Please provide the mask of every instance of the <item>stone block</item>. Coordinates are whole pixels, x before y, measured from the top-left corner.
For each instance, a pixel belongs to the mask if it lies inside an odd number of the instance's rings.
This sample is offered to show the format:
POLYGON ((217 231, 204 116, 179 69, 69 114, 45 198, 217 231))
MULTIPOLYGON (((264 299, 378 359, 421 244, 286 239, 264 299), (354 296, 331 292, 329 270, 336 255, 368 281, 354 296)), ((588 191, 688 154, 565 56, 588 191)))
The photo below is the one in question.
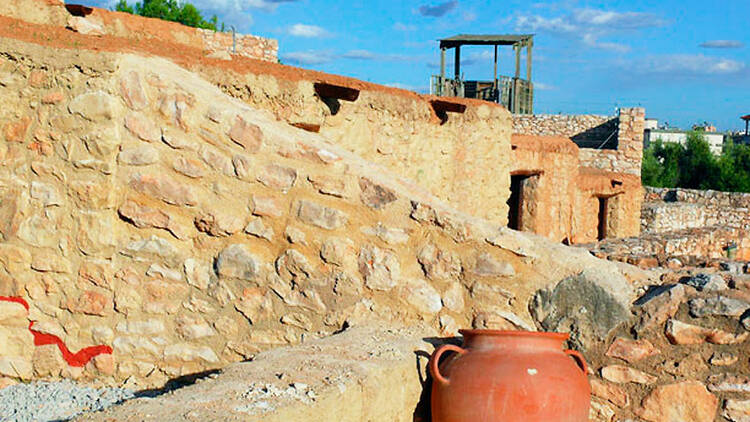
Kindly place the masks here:
POLYGON ((301 221, 307 224, 328 230, 334 230, 342 227, 347 224, 348 219, 347 215, 342 211, 335 209, 326 207, 314 202, 305 200, 299 200, 297 207, 297 218, 301 221))
POLYGON ((236 278, 249 281, 254 279, 257 275, 259 270, 259 264, 255 257, 251 254, 246 246, 238 244, 234 244, 229 246, 220 252, 216 260, 216 266, 217 274, 221 277, 236 278))

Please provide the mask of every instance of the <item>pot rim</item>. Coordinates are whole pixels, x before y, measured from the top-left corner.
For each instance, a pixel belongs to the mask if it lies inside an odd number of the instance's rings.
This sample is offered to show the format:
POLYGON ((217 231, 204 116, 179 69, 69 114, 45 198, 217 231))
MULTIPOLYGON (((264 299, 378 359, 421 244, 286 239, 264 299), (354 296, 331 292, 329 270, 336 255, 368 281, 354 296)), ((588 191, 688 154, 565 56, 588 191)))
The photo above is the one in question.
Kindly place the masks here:
POLYGON ((547 338, 561 341, 565 341, 569 339, 570 333, 546 332, 520 331, 499 330, 477 329, 460 329, 458 332, 464 336, 495 336, 518 337, 526 337, 547 338))

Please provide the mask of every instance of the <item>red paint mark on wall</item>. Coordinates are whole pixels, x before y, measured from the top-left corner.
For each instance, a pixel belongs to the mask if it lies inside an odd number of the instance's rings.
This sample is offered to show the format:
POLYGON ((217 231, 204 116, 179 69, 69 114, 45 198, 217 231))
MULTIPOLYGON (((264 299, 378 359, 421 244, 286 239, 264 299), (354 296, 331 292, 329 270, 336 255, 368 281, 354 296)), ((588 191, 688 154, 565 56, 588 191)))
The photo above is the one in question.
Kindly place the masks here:
MULTIPOLYGON (((83 367, 94 357, 101 354, 112 354, 112 349, 110 346, 102 345, 93 346, 81 349, 76 353, 72 353, 60 338, 54 335, 40 332, 33 329, 34 321, 30 321, 29 325, 29 329, 33 336, 35 346, 39 346, 52 344, 56 345, 61 352, 63 358, 70 366, 79 367, 83 367)), ((18 303, 22 305, 28 312, 29 308, 28 304, 23 298, 17 297, 12 297, 0 296, 0 301, 4 301, 18 303)))

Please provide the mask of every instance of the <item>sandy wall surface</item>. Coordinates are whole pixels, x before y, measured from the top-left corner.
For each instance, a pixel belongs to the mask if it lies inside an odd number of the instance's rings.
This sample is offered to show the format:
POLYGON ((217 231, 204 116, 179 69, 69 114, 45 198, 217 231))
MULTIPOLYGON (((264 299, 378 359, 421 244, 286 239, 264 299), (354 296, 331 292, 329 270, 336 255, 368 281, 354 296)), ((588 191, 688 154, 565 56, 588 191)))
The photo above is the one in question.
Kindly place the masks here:
POLYGON ((25 299, 29 312, 18 302, 2 302, 13 317, 1 325, 14 340, 0 351, 0 374, 23 379, 65 376, 117 383, 130 378, 135 385, 154 386, 173 378, 252 357, 259 351, 327 335, 362 320, 423 321, 448 335, 461 326, 534 328, 527 303, 537 290, 592 266, 609 273, 626 292, 627 282, 618 266, 595 259, 584 250, 570 248, 463 214, 417 186, 344 149, 334 140, 278 122, 276 117, 223 94, 212 84, 166 60, 139 56, 53 49, 6 38, 4 59, 0 63, 1 98, 7 106, 0 113, 2 131, 0 185, 0 296, 25 299), (27 325, 31 320, 35 331, 55 336, 74 353, 92 346, 111 347, 112 351, 72 365, 61 357, 60 347, 35 348, 27 325))

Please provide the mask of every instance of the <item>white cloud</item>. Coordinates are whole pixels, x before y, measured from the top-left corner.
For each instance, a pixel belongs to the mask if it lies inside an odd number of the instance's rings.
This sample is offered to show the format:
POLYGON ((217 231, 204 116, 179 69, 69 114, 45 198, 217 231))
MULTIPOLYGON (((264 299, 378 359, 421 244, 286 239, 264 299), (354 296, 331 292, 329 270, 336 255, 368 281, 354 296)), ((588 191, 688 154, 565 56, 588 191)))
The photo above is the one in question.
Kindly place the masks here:
POLYGON ((417 56, 404 55, 400 54, 383 54, 377 53, 367 50, 358 49, 356 50, 352 50, 340 55, 341 58, 354 60, 377 61, 405 61, 403 62, 423 60, 422 58, 417 56))
POLYGON ((307 38, 318 38, 327 37, 331 35, 328 31, 321 27, 313 25, 308 25, 299 23, 291 26, 286 30, 290 35, 307 38))
POLYGON ((393 25, 393 29, 400 32, 412 32, 417 30, 416 26, 411 24, 406 24, 399 22, 397 22, 393 25))
POLYGON ((704 48, 725 49, 742 48, 744 47, 744 43, 740 41, 734 40, 711 40, 700 44, 700 47, 704 48))
POLYGON ((381 54, 366 50, 358 49, 339 54, 328 51, 317 51, 311 50, 286 53, 281 55, 282 61, 286 63, 300 65, 315 65, 327 63, 339 59, 344 59, 366 61, 387 61, 410 62, 424 60, 424 57, 410 55, 390 54, 381 54))
POLYGON ((545 91, 555 90, 557 88, 551 85, 539 82, 534 82, 533 84, 534 90, 545 91))
POLYGON ((596 36, 591 34, 587 34, 583 36, 582 40, 584 44, 590 47, 600 49, 621 53, 627 52, 631 50, 630 46, 613 42, 599 41, 596 36))
POLYGON ((237 3, 243 4, 251 8, 262 9, 268 11, 275 11, 277 7, 281 4, 286 3, 293 3, 299 0, 218 0, 221 1, 233 1, 237 3))
POLYGON ((747 68, 745 63, 730 59, 713 57, 702 55, 673 54, 673 55, 650 56, 635 63, 632 70, 638 73, 645 74, 662 75, 675 77, 716 76, 723 76, 737 74, 747 68))
POLYGON ((292 3, 300 0, 191 0, 191 3, 203 11, 203 9, 217 11, 244 11, 250 9, 261 9, 267 11, 275 11, 278 6, 284 3, 292 3))
POLYGON ((618 12, 605 10, 585 8, 586 9, 576 9, 567 14, 554 17, 546 17, 538 15, 520 15, 515 17, 515 26, 517 31, 546 32, 566 36, 580 40, 583 44, 593 48, 597 48, 617 52, 626 52, 630 50, 629 46, 613 42, 601 41, 601 37, 606 37, 619 32, 651 28, 665 25, 666 21, 655 15, 641 12, 618 12))
POLYGON ((330 62, 334 60, 336 56, 329 52, 308 50, 308 51, 291 52, 283 54, 281 56, 282 61, 286 63, 298 65, 316 65, 330 62))
POLYGON ((343 58, 361 60, 374 60, 379 56, 375 53, 367 50, 350 50, 342 55, 343 58))

